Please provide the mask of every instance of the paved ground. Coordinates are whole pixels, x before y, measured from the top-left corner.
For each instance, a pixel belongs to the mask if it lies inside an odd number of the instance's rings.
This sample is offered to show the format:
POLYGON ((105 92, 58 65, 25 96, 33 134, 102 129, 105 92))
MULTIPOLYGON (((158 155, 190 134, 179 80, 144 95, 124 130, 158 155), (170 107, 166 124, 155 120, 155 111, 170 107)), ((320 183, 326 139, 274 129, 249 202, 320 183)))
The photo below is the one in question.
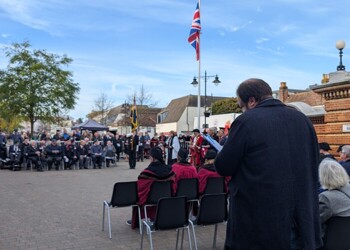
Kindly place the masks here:
MULTIPOLYGON (((7 170, 0 170, 0 250, 24 249, 28 250, 35 249, 45 250, 58 249, 124 249, 140 249, 140 235, 137 230, 133 230, 124 222, 131 217, 131 208, 112 209, 112 239, 108 239, 108 229, 101 231, 102 213, 102 203, 105 199, 109 200, 115 182, 135 180, 140 171, 147 166, 149 160, 137 164, 136 170, 129 170, 127 162, 119 162, 117 167, 103 169, 75 170, 40 172, 22 171, 14 172, 7 170)), ((175 249, 176 232, 159 232, 154 235, 154 249, 175 249)), ((214 226, 207 227, 197 227, 196 232, 199 249, 211 249, 214 226)), ((217 249, 223 249, 225 234, 225 225, 221 224, 218 229, 217 249)), ((147 238, 143 249, 149 249, 149 243, 147 238)), ((184 239, 186 250, 188 240, 184 239)))

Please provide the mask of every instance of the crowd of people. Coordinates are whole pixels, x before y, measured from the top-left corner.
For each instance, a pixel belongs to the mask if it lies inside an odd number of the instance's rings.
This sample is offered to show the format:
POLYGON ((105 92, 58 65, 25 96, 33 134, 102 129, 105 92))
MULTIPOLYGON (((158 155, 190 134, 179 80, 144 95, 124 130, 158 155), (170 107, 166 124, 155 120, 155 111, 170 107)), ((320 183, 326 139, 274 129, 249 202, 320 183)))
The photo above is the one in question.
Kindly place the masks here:
MULTIPOLYGON (((230 200, 229 217, 227 225, 225 249, 321 249, 328 219, 335 216, 350 217, 350 187, 349 183, 350 167, 350 145, 341 145, 338 150, 340 156, 336 157, 329 153, 331 149, 328 143, 319 143, 312 123, 305 115, 273 98, 270 86, 261 79, 248 79, 237 88, 238 103, 244 112, 232 124, 228 135, 213 128, 202 133, 195 128, 187 149, 178 146, 176 136, 173 132, 164 144, 165 158, 162 154, 162 149, 151 149, 151 163, 138 177, 138 190, 142 206, 147 199, 152 183, 156 181, 169 180, 173 182, 173 193, 176 192, 177 182, 182 178, 199 178, 199 193, 203 193, 208 177, 225 177, 230 200), (219 151, 211 141, 215 141, 224 147, 219 151), (177 162, 172 161, 177 153, 177 162)), ((133 213, 133 219, 128 221, 133 227, 138 226, 135 219, 136 213, 133 213)))
MULTIPOLYGON (((153 182, 169 180, 173 182, 172 189, 175 194, 178 181, 185 178, 198 178, 200 196, 204 192, 207 179, 211 177, 224 177, 226 190, 230 197, 229 217, 227 225, 225 249, 317 249, 321 247, 328 220, 333 216, 350 217, 350 145, 340 145, 337 151, 339 155, 335 156, 330 153, 331 148, 327 142, 318 143, 317 137, 311 121, 302 113, 273 98, 270 86, 262 79, 248 79, 240 84, 237 90, 238 103, 243 112, 232 124, 229 131, 212 127, 204 130, 194 129, 191 134, 177 136, 176 131, 171 131, 166 135, 162 133, 151 138, 148 134, 135 131, 124 136, 115 135, 108 133, 102 137, 98 132, 89 137, 74 131, 70 134, 58 132, 51 137, 44 132, 37 143, 19 135, 17 131, 7 137, 0 132, 1 158, 7 157, 2 147, 11 141, 8 153, 12 162, 23 161, 35 165, 39 172, 42 168, 39 163, 46 160, 49 171, 54 163, 57 170, 63 160, 65 168, 69 168, 74 164, 79 164, 80 169, 86 167, 86 158, 91 156, 94 168, 100 167, 104 159, 108 168, 114 158, 117 162, 122 152, 127 155, 130 169, 135 169, 137 162, 149 158, 151 164, 138 175, 138 192, 140 206, 145 204, 153 182), (18 157, 16 152, 21 152, 18 157)), ((137 215, 134 211, 132 220, 128 221, 133 227, 137 226, 137 215)))

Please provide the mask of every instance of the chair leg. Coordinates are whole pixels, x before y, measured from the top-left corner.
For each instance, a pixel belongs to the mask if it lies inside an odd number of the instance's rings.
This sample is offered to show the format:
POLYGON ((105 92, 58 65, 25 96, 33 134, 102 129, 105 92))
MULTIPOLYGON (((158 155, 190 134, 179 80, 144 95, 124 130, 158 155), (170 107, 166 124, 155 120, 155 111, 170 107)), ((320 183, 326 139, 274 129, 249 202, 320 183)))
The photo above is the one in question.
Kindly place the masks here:
POLYGON ((189 242, 190 250, 192 250, 192 245, 190 232, 190 228, 188 225, 186 229, 187 229, 187 230, 189 242))
POLYGON ((152 232, 150 229, 149 231, 150 245, 150 249, 153 250, 153 245, 152 232))
MULTIPOLYGON (((142 230, 141 235, 141 244, 140 249, 142 250, 143 248, 143 241, 145 229, 146 228, 142 228, 141 232, 142 230)), ((143 227, 143 223, 141 226, 143 227)))
POLYGON ((143 232, 143 225, 141 215, 141 210, 139 206, 137 206, 138 210, 139 224, 139 229, 141 235, 143 232))
POLYGON ((213 247, 214 249, 216 247, 216 243, 217 229, 218 224, 215 224, 214 232, 213 247))
POLYGON ((182 228, 182 232, 181 243, 181 249, 183 249, 183 245, 184 233, 184 228, 182 228))
POLYGON ((197 248, 197 244, 195 232, 194 225, 192 221, 190 219, 189 222, 192 228, 192 232, 194 240, 195 250, 199 249, 197 248))
MULTIPOLYGON (((179 233, 179 229, 176 229, 176 234, 177 232, 176 237, 176 244, 175 249, 177 250, 178 246, 178 241, 179 233)), ((182 250, 182 245, 181 248, 182 250)))
POLYGON ((105 202, 103 202, 103 207, 102 222, 102 231, 104 231, 104 227, 105 213, 105 202))
POLYGON ((109 233, 109 237, 111 240, 112 237, 111 232, 111 228, 110 213, 110 209, 108 205, 107 209, 108 215, 107 213, 108 219, 109 233))

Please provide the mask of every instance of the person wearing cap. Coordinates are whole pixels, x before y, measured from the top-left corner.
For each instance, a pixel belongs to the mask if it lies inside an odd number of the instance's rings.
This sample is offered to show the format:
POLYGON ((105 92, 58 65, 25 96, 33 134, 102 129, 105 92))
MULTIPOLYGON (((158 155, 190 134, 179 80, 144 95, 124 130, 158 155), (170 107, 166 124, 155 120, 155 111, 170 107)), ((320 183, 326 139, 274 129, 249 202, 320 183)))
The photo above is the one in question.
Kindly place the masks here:
MULTIPOLYGON (((150 149, 150 157, 151 161, 147 168, 145 169, 139 174, 137 182, 138 189, 139 205, 142 206, 146 203, 153 182, 158 181, 169 181, 174 182, 175 178, 175 174, 172 170, 171 166, 165 164, 162 153, 162 149, 158 147, 150 149)), ((137 215, 138 217, 137 209, 133 208, 132 218, 131 225, 134 229, 138 224, 138 220, 137 215)), ((149 208, 147 214, 151 220, 155 217, 156 206, 149 208)), ((142 207, 141 217, 143 218, 144 216, 142 207)), ((126 223, 130 224, 130 220, 126 223)))
MULTIPOLYGON (((204 164, 200 167, 198 171, 199 189, 199 194, 203 194, 206 186, 207 180, 207 179, 211 177, 215 178, 222 177, 217 171, 214 164, 215 159, 217 155, 217 154, 216 150, 211 149, 209 150, 208 150, 204 158, 204 164)), ((227 189, 227 185, 230 178, 231 177, 226 177, 225 179, 226 187, 226 191, 227 189)))
POLYGON ((55 136, 54 134, 52 138, 52 139, 56 139, 54 140, 59 141, 62 137, 60 131, 61 130, 56 130, 55 136))
POLYGON ((230 208, 226 236, 225 249, 316 249, 322 246, 317 188, 318 178, 319 150, 317 136, 313 125, 308 117, 298 110, 288 107, 278 99, 273 98, 271 88, 264 80, 253 78, 241 83, 236 90, 237 102, 243 112, 232 123, 226 143, 218 154, 214 163, 218 174, 225 176, 231 176, 230 187, 230 208))
POLYGON ((23 143, 23 139, 21 135, 18 131, 18 129, 14 129, 13 133, 7 138, 10 139, 14 142, 14 143, 19 142, 20 144, 23 143))
POLYGON ((320 158, 320 162, 324 159, 326 158, 330 158, 335 160, 335 157, 327 151, 330 151, 331 149, 328 143, 326 142, 322 142, 320 143, 319 144, 320 158))
POLYGON ((174 184, 176 185, 175 188, 176 188, 178 181, 182 179, 191 178, 198 178, 198 175, 197 170, 193 165, 188 162, 188 150, 185 148, 180 148, 177 155, 177 162, 172 165, 172 170, 175 174, 175 179, 174 184))
POLYGON ((192 132, 194 133, 191 139, 190 143, 190 147, 191 163, 192 164, 198 169, 200 167, 201 163, 201 147, 203 142, 203 138, 200 133, 199 129, 194 129, 192 132))
MULTIPOLYGON (((342 151, 342 147, 345 145, 343 144, 342 144, 338 146, 337 151, 339 157, 341 157, 342 151)), ((340 163, 342 160, 339 160, 340 163)))
POLYGON ((342 165, 350 177, 350 145, 343 145, 341 152, 341 155, 339 163, 342 165))
POLYGON ((169 135, 164 145, 165 147, 165 152, 168 166, 169 165, 171 165, 177 161, 177 157, 180 146, 179 140, 175 132, 173 130, 169 132, 169 135))
POLYGON ((58 170, 62 159, 62 147, 59 145, 58 144, 56 139, 52 139, 51 144, 50 144, 45 148, 46 154, 48 158, 47 159, 48 166, 48 170, 51 170, 53 162, 55 165, 55 169, 58 170))

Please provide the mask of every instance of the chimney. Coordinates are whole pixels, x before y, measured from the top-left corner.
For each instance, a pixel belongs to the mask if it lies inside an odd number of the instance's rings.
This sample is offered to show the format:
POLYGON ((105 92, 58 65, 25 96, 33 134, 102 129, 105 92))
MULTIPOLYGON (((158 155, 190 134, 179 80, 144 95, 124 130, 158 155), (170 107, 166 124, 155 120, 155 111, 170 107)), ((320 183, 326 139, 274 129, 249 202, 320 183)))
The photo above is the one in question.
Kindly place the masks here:
POLYGON ((279 94, 279 99, 283 102, 285 102, 287 99, 289 95, 288 94, 288 88, 286 82, 282 82, 280 83, 279 94))

